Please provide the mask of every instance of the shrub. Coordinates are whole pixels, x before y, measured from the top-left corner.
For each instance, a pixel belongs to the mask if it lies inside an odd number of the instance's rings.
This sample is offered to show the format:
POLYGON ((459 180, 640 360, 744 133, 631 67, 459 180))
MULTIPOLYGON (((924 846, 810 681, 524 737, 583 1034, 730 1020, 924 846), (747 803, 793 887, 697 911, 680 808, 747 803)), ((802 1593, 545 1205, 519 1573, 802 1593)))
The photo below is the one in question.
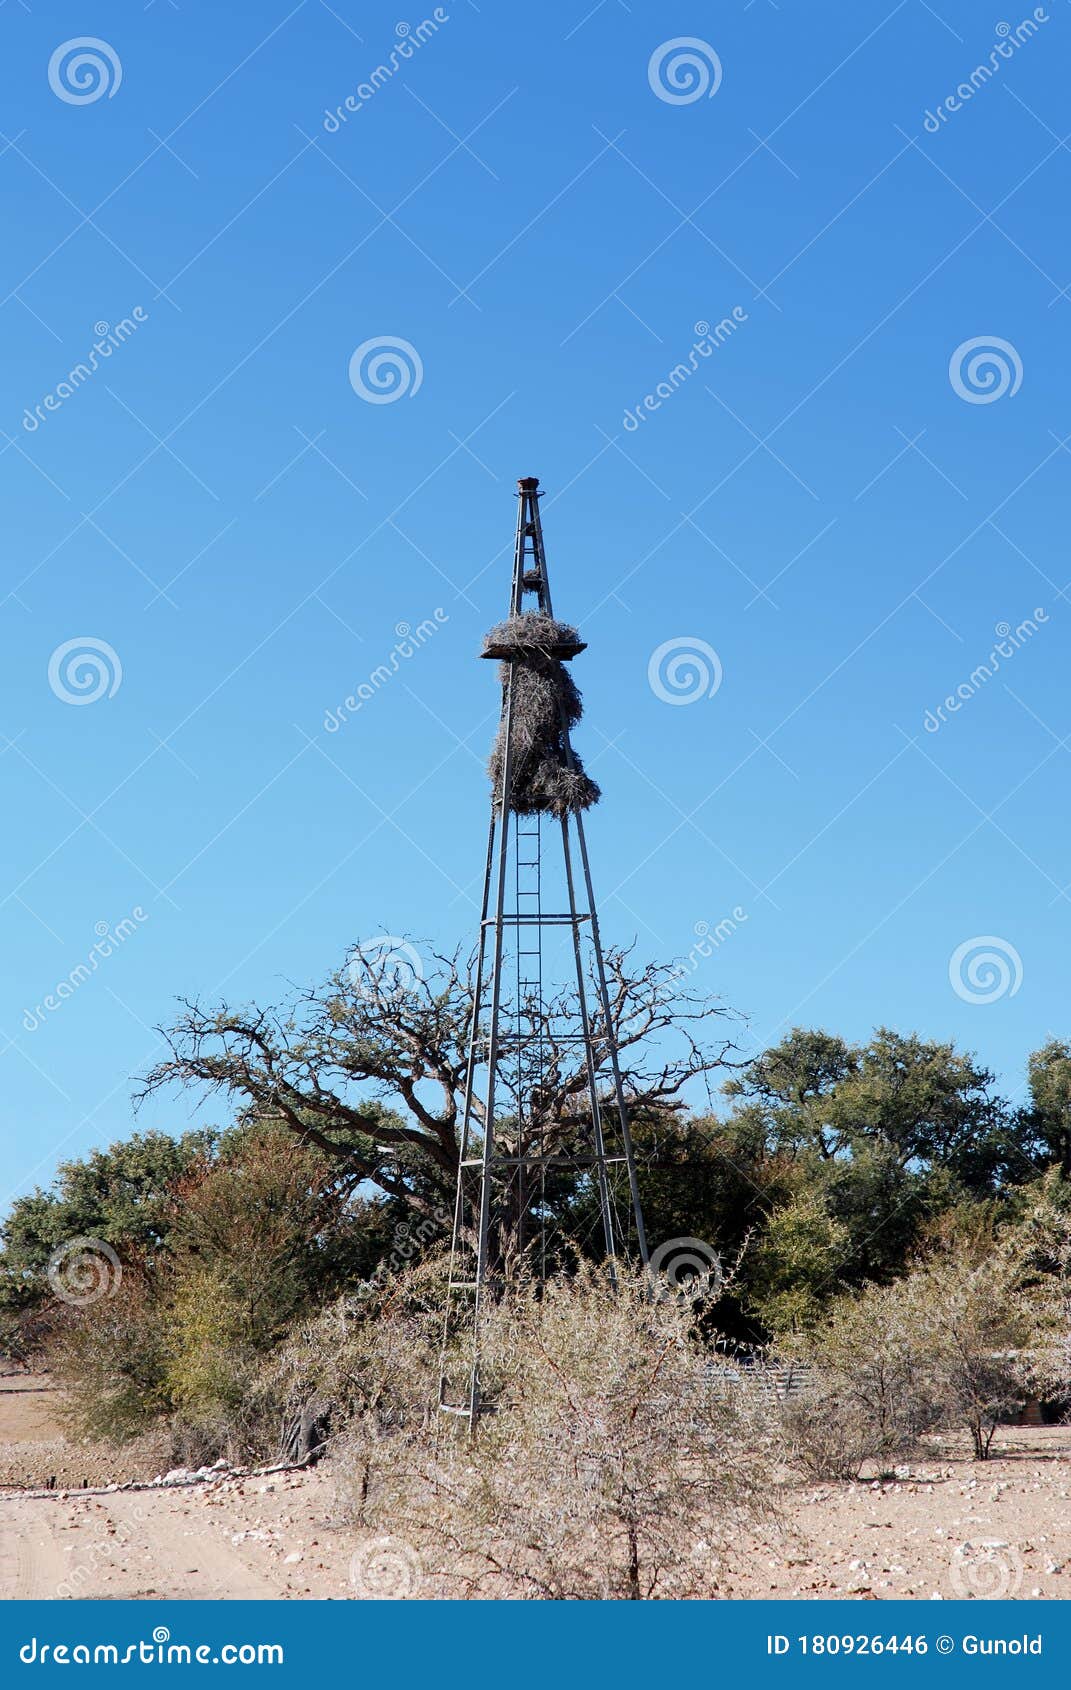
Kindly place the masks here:
POLYGON ((52 1357, 70 1400, 72 1421, 90 1435, 123 1441, 163 1415, 172 1416, 177 1447, 186 1459, 257 1458, 272 1438, 253 1387, 264 1358, 274 1351, 295 1319, 318 1300, 336 1267, 331 1252, 345 1234, 350 1215, 346 1198, 321 1156, 269 1123, 234 1133, 222 1151, 197 1157, 173 1185, 165 1210, 167 1247, 125 1262, 112 1293, 81 1310, 59 1309, 52 1357))
MULTIPOLYGON (((352 1429, 359 1424, 372 1444, 388 1451, 388 1440, 403 1440, 413 1430, 426 1435, 436 1423, 439 1360, 442 1332, 442 1265, 434 1259, 409 1271, 377 1297, 344 1296, 296 1329, 262 1367, 247 1402, 277 1454, 299 1459, 322 1450, 329 1430, 350 1429, 352 1467, 352 1429)), ((357 1489, 366 1488, 366 1479, 358 1476, 357 1489)))
POLYGON ((849 1236, 846 1226, 830 1214, 820 1193, 803 1192, 772 1212, 758 1237, 750 1265, 750 1306, 770 1330, 779 1334, 804 1330, 818 1320, 845 1261, 849 1236))
POLYGON ((1019 1222, 996 1233, 988 1224, 950 1225, 923 1258, 901 1279, 837 1301, 826 1322, 796 1340, 791 1352, 806 1364, 810 1381, 801 1396, 784 1405, 784 1426, 799 1462, 815 1474, 855 1478, 866 1461, 909 1453, 926 1430, 961 1428, 969 1433, 976 1460, 987 1459, 997 1428, 1031 1395, 1063 1395, 1071 1381, 1071 1351, 1068 1340, 1071 1227, 1044 1195, 1019 1222))
POLYGON ((1027 1396, 1062 1392, 1071 1376, 1068 1368, 1066 1310, 1061 1281, 1051 1273, 1037 1271, 1033 1260, 1036 1244, 1035 1217, 1009 1229, 976 1260, 955 1245, 939 1251, 901 1281, 902 1294, 917 1334, 916 1343, 936 1379, 944 1423, 967 1428, 976 1460, 987 1459, 998 1424, 1020 1408, 1027 1396))
POLYGON ((694 1340, 691 1309, 675 1301, 651 1302, 646 1281, 610 1284, 604 1274, 589 1268, 575 1278, 512 1291, 488 1308, 482 1338, 482 1374, 489 1407, 471 1444, 465 1424, 427 1415, 430 1320, 408 1308, 396 1320, 388 1309, 368 1331, 381 1388, 352 1417, 333 1459, 353 1516, 368 1529, 400 1534, 417 1553, 426 1574, 447 1595, 561 1599, 642 1598, 717 1594, 720 1547, 742 1522, 769 1508, 772 1449, 758 1403, 747 1384, 694 1340))
POLYGON ((111 1294, 70 1314, 56 1330, 49 1349, 50 1366, 65 1391, 63 1414, 76 1435, 119 1444, 127 1443, 149 1428, 167 1409, 166 1363, 159 1281, 129 1265, 111 1294))
POLYGON ((940 1421, 943 1409, 931 1352, 913 1322, 910 1303, 900 1282, 890 1287, 869 1286, 861 1293, 842 1297, 829 1310, 826 1320, 794 1345, 791 1353, 805 1365, 803 1391, 784 1402, 782 1414, 787 1439, 796 1458, 805 1469, 820 1477, 857 1478, 868 1460, 887 1461, 906 1454, 915 1448, 921 1435, 940 1421))

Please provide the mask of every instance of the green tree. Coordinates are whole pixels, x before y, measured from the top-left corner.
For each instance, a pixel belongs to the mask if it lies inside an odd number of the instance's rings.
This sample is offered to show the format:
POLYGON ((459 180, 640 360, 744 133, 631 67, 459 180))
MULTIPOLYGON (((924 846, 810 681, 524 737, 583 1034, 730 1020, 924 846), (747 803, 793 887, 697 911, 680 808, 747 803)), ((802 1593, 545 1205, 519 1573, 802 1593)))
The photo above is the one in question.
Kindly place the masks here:
POLYGON ((970 1191, 985 1192, 1006 1180, 1018 1182, 1035 1171, 1020 1158, 1006 1107, 993 1093, 993 1074, 949 1043, 931 1041, 881 1028, 860 1054, 855 1070, 836 1088, 830 1104, 831 1121, 842 1142, 849 1146, 862 1140, 883 1142, 891 1147, 904 1167, 948 1169, 970 1191))
POLYGON ((804 1326, 839 1289, 897 1276, 936 1218, 966 1198, 980 1201, 1031 1175, 1034 1167, 1006 1105, 994 1095, 989 1071, 951 1045, 879 1028, 867 1045, 853 1046, 826 1032, 796 1028, 727 1083, 724 1090, 735 1104, 730 1133, 756 1189, 750 1208, 761 1220, 739 1274, 744 1302, 779 1332, 804 1326))
POLYGON ((1071 1180, 1071 1044, 1053 1038, 1028 1058, 1028 1076, 1032 1108, 1024 1113, 1023 1125, 1026 1132, 1036 1137, 1041 1156, 1058 1167, 1062 1180, 1071 1180))
POLYGON ((801 1193, 771 1214, 760 1236, 748 1272, 749 1302, 769 1330, 779 1336, 800 1331, 812 1325, 834 1293, 848 1257, 848 1229, 830 1213, 821 1192, 801 1193))
POLYGON ((160 1239, 152 1253, 128 1251, 109 1293, 83 1307, 66 1308, 51 1351, 57 1372, 68 1388, 79 1429, 110 1438, 133 1435, 162 1413, 186 1426, 186 1453, 251 1452, 261 1431, 246 1420, 245 1401, 257 1368, 296 1320, 311 1315, 342 1289, 371 1274, 390 1249, 392 1220, 388 1205, 350 1196, 334 1162, 275 1122, 234 1128, 190 1161, 165 1194, 158 1218, 160 1239))
POLYGON ((135 1254, 148 1260, 167 1246, 173 1218, 170 1187, 216 1144, 219 1136, 213 1129, 189 1131, 176 1138, 157 1130, 135 1135, 83 1159, 61 1162, 51 1188, 15 1199, 0 1231, 0 1308, 19 1310, 37 1306, 50 1295, 45 1273, 53 1251, 74 1238, 91 1237, 109 1243, 121 1256, 135 1254))
POLYGON ((741 1074, 728 1080, 723 1088, 727 1097, 745 1099, 745 1110, 756 1130, 760 1131, 770 1154, 784 1152, 795 1155, 814 1150, 825 1159, 834 1157, 842 1147, 830 1119, 829 1104, 843 1085, 856 1071, 860 1054, 839 1038, 819 1030, 794 1029, 778 1045, 772 1046, 744 1068, 741 1074))

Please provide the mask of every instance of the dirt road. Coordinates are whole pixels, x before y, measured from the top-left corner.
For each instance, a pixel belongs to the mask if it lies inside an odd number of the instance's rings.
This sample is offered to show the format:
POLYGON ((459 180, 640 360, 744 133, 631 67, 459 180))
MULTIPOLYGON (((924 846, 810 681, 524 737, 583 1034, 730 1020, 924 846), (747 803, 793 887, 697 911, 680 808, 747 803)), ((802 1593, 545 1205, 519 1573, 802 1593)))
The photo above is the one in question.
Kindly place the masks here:
POLYGON ((7 1598, 159 1597, 185 1599, 351 1596, 347 1542, 330 1524, 334 1487, 316 1471, 242 1478, 218 1474, 211 1483, 117 1489, 116 1483, 150 1480, 171 1466, 166 1445, 146 1439, 127 1451, 103 1450, 69 1440, 57 1414, 57 1394, 46 1377, 11 1374, 0 1378, 0 1596, 7 1598), (326 1534, 330 1552, 320 1553, 320 1530, 326 1534))
POLYGON ((45 1496, 0 1496, 0 1587, 5 1597, 49 1599, 100 1598, 232 1599, 350 1596, 346 1547, 335 1532, 327 1559, 319 1553, 318 1532, 330 1528, 316 1524, 330 1489, 317 1475, 302 1475, 299 1480, 224 1480, 214 1484, 91 1495, 58 1492, 45 1496))
MULTIPOLYGON (((23 1484, 57 1482, 45 1493, 0 1488, 0 1592, 5 1598, 350 1599, 367 1594, 351 1577, 351 1566, 367 1549, 367 1538, 339 1520, 330 1467, 257 1475, 215 1474, 206 1482, 117 1489, 65 1488, 56 1473, 87 1471, 112 1476, 117 1457, 66 1444, 52 1413, 50 1393, 28 1384, 4 1392, 0 1381, 0 1466, 6 1479, 22 1464, 23 1484)), ((716 1574, 725 1596, 864 1599, 995 1597, 1071 1598, 1071 1427, 1009 1429, 1000 1434, 999 1454, 987 1464, 973 1464, 960 1444, 938 1449, 880 1482, 787 1485, 781 1495, 781 1523, 737 1543, 716 1574)), ((419 1558, 402 1546, 414 1596, 437 1594, 419 1570, 419 1558)))

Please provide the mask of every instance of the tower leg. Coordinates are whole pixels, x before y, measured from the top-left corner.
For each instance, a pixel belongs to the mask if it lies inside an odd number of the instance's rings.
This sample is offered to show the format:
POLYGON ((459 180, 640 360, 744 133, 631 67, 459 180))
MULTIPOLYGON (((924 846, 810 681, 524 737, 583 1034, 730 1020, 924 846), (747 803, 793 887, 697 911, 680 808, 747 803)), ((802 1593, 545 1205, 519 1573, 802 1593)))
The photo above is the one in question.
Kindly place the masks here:
POLYGON ((475 973, 464 1086, 461 1129, 459 1138, 457 1179, 448 1273, 446 1304, 444 1311, 439 1388, 439 1405, 445 1408, 447 1384, 445 1366, 458 1257, 464 1243, 465 1216, 464 1209, 464 1176, 472 1134, 472 1122, 487 938, 487 913, 489 909, 496 828, 496 812, 492 805, 488 836, 475 973))
POLYGON ((611 1062, 622 1147, 625 1157, 641 1264, 646 1268, 649 1258, 632 1137, 624 1095, 617 1044, 612 1027, 606 971, 582 816, 578 811, 575 816, 578 840, 590 914, 600 1005, 611 1062))
POLYGON ((587 1002, 567 817, 562 817, 561 825, 576 974, 578 1001, 585 1052, 596 1164, 596 1174, 606 1257, 613 1275, 616 1254, 606 1166, 606 1156, 597 1086, 597 1067, 595 1061, 587 1002))

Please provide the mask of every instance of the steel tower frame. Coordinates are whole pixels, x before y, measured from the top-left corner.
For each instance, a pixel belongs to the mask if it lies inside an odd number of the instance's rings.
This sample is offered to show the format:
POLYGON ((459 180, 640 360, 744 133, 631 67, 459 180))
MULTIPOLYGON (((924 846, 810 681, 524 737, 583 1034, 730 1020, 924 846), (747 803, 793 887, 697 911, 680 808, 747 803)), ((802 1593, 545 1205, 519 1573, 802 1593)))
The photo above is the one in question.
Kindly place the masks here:
MULTIPOLYGON (((464 1088, 459 1158, 438 1406, 446 1412, 465 1417, 474 1433, 481 1412, 480 1331, 486 1298, 505 1278, 494 1273, 491 1232, 495 1191, 513 1183, 519 1227, 545 1194, 548 1168, 590 1166, 597 1192, 603 1244, 611 1275, 620 1252, 607 1168, 624 1164, 639 1256, 646 1269, 648 1250, 582 812, 577 808, 560 817, 518 814, 513 805, 512 719, 516 656, 487 649, 484 657, 500 656, 505 666, 501 723, 503 749, 497 786, 492 796, 464 1088), (563 1036, 583 1045, 590 1119, 590 1153, 557 1155, 541 1124, 534 1139, 525 1140, 525 1102, 540 1083, 546 1055, 542 937, 545 929, 565 926, 571 933, 579 1031, 563 1036), (468 1297, 467 1319, 471 1324, 467 1385, 461 1402, 448 1401, 447 1346, 457 1298, 468 1297), (515 1157, 500 1147, 495 1112, 499 1065, 512 1049, 518 1062, 514 1095, 519 1104, 515 1157), (546 912, 542 900, 544 824, 560 836, 568 909, 546 912), (513 928, 516 948, 515 1032, 504 1031, 505 935, 513 928), (593 985, 600 1019, 594 1037, 581 933, 588 924, 593 985), (480 1171, 475 1229, 466 1225, 466 1178, 480 1171), (619 1151, 608 1155, 604 1117, 607 1107, 615 1122, 619 1151), (599 1071, 608 1056, 612 1092, 600 1100, 599 1071), (475 1232, 475 1276, 459 1275, 459 1262, 467 1252, 470 1263, 475 1232), (514 866, 512 908, 508 899, 511 834, 514 866), (477 1076, 486 1067, 481 1110, 477 1108, 477 1076), (586 907, 578 903, 577 858, 586 907), (482 1123, 483 1146, 474 1144, 482 1123), (532 1030, 524 1031, 526 1007, 532 1030)), ((518 480, 518 508, 509 614, 512 618, 531 608, 553 618, 536 477, 518 480)), ((541 1246, 528 1252, 542 1274, 546 1268, 545 1211, 541 1208, 541 1246)), ((567 765, 575 768, 568 723, 561 719, 567 765)))

